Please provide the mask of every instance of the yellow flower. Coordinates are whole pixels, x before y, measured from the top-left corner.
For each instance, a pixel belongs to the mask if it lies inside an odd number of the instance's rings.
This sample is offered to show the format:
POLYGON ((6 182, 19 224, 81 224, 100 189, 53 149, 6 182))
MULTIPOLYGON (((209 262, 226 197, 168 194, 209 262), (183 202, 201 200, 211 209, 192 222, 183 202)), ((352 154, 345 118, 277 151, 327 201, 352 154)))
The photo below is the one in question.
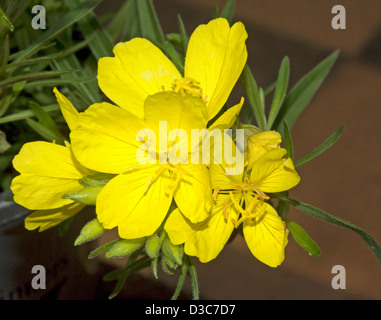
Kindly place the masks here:
POLYGON ((243 233, 248 247, 257 259, 272 267, 280 265, 284 258, 284 249, 287 243, 288 231, 284 223, 271 205, 264 201, 270 199, 266 193, 280 192, 290 189, 299 183, 300 178, 296 172, 291 159, 286 157, 286 150, 281 148, 273 148, 265 153, 254 162, 250 173, 243 173, 235 175, 225 175, 226 165, 211 165, 210 169, 214 199, 210 218, 197 224, 190 222, 179 210, 175 210, 166 221, 165 228, 172 243, 177 244, 184 243, 184 249, 187 254, 199 257, 201 262, 207 262, 215 258, 224 247, 234 229, 243 223, 243 233))
POLYGON ((105 103, 91 105, 79 118, 81 127, 71 133, 74 154, 81 163, 94 170, 118 175, 106 185, 97 198, 96 207, 98 219, 106 229, 118 227, 120 237, 128 239, 144 237, 153 234, 163 221, 174 197, 177 204, 192 221, 196 222, 206 219, 212 203, 210 177, 206 167, 201 164, 191 164, 173 163, 167 159, 169 151, 175 146, 175 142, 167 140, 167 132, 176 132, 182 130, 188 134, 194 128, 205 128, 207 123, 204 110, 204 104, 201 99, 188 95, 184 97, 180 93, 170 92, 162 92, 148 97, 145 102, 145 120, 141 120, 127 110, 105 103), (141 156, 137 156, 143 145, 149 146, 141 156), (165 123, 165 139, 155 139, 163 135, 162 123, 165 123), (137 139, 141 133, 144 139, 144 133, 151 137, 147 140, 137 139))
MULTIPOLYGON (((52 143, 40 141, 25 143, 13 161, 13 166, 21 174, 13 179, 11 189, 14 195, 14 201, 19 204, 31 210, 36 210, 25 219, 25 227, 30 230, 38 228, 42 231, 55 226, 79 212, 85 206, 68 199, 62 199, 63 195, 77 191, 83 188, 78 180, 94 173, 82 166, 74 157, 69 144, 63 146, 52 143)), ((61 111, 70 129, 74 129, 78 126, 77 117, 78 113, 72 104, 56 89, 54 89, 61 111)))
POLYGON ((172 91, 192 94, 201 98, 205 101, 208 121, 212 119, 219 111, 226 102, 245 65, 247 58, 247 52, 245 42, 247 35, 243 24, 239 22, 230 27, 226 19, 218 18, 196 28, 190 38, 185 60, 184 78, 170 60, 155 46, 148 40, 141 38, 136 38, 124 43, 118 43, 113 50, 115 57, 107 57, 99 59, 98 72, 98 78, 99 86, 109 99, 122 108, 127 110, 138 117, 144 118, 144 102, 148 96, 163 91, 172 91))
MULTIPOLYGON (((71 139, 75 156, 83 165, 94 170, 118 175, 105 186, 98 196, 96 206, 98 220, 108 229, 117 227, 120 237, 130 239, 152 235, 163 222, 173 199, 186 217, 195 223, 205 220, 208 216, 212 204, 210 176, 206 166, 187 162, 176 163, 168 159, 174 149, 171 159, 176 158, 179 151, 179 159, 189 159, 192 149, 188 144, 185 148, 187 154, 181 154, 182 146, 190 140, 180 138, 191 136, 192 129, 205 129, 209 121, 215 116, 225 103, 243 68, 247 58, 245 42, 247 35, 241 22, 230 27, 226 19, 216 19, 205 25, 198 27, 190 38, 185 63, 185 78, 181 75, 169 59, 147 39, 138 38, 114 46, 115 57, 100 58, 98 69, 98 80, 100 88, 117 106, 107 103, 94 104, 79 117, 80 127, 71 133, 71 139), (167 132, 175 134, 175 140, 167 138, 167 132), (165 136, 164 141, 159 134, 164 130, 165 136)), ((231 126, 243 103, 243 98, 240 103, 228 110, 215 122, 215 126, 231 126)))

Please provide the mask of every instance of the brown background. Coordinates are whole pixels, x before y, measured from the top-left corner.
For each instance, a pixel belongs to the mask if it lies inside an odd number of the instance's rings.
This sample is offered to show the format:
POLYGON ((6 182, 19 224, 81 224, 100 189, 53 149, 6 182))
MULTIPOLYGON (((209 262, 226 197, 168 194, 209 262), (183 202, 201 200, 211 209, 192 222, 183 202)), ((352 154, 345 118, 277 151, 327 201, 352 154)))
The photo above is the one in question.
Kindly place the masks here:
MULTIPOLYGON (((234 21, 243 21, 249 34, 247 42, 249 56, 248 61, 259 85, 265 87, 275 81, 281 60, 285 55, 289 56, 291 64, 290 86, 335 49, 341 49, 341 54, 332 71, 307 109, 299 119, 292 130, 296 160, 311 151, 342 125, 346 126, 343 136, 334 147, 314 161, 299 168, 302 181, 291 193, 292 197, 311 204, 362 227, 381 243, 380 193, 381 171, 380 128, 381 104, 381 2, 377 0, 355 0, 339 1, 346 9, 347 30, 333 30, 331 26, 332 8, 337 2, 326 0, 237 0, 234 21)), ((239 237, 223 251, 217 259, 207 264, 197 263, 202 298, 207 299, 381 299, 381 265, 368 247, 358 235, 346 229, 333 226, 293 209, 288 217, 301 224, 321 248, 322 253, 319 258, 313 258, 300 248, 290 236, 284 264, 275 270, 257 261, 250 253, 243 240, 239 237), (333 265, 343 265, 346 270, 346 290, 334 290, 331 286, 333 265)), ((155 5, 165 33, 177 32, 177 14, 181 15, 189 35, 199 24, 208 22, 211 18, 214 5, 223 6, 224 1, 186 0, 158 0, 155 5)), ((111 11, 120 6, 118 1, 106 1, 97 10, 111 11)), ((160 272, 160 279, 171 288, 175 283, 177 277, 169 277, 160 272)), ((239 87, 236 92, 237 98, 241 92, 239 87)), ((150 277, 148 272, 142 276, 150 277)))

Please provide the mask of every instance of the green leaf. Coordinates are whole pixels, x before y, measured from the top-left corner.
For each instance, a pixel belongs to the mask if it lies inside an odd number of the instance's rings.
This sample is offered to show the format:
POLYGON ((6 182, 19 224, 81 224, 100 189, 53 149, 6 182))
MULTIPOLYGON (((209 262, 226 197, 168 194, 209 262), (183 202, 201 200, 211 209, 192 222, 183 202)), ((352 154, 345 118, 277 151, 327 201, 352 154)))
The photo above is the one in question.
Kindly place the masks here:
POLYGON ((310 153, 299 160, 295 163, 295 167, 298 167, 309 162, 330 148, 339 139, 343 132, 344 128, 344 126, 342 126, 336 131, 319 146, 310 153))
POLYGON ((286 223, 293 237, 297 243, 311 255, 315 257, 319 257, 321 252, 320 249, 303 228, 295 222, 288 220, 287 219, 286 223))
POLYGON ((303 203, 293 199, 283 197, 279 197, 278 199, 285 202, 289 203, 298 209, 316 218, 320 219, 337 226, 343 227, 352 231, 360 235, 361 237, 367 244, 376 256, 379 262, 381 263, 381 248, 377 242, 373 238, 371 235, 361 228, 349 222, 337 217, 331 215, 327 213, 322 210, 305 203, 303 203))
POLYGON ((52 40, 60 33, 81 19, 92 11, 102 0, 90 0, 81 3, 75 8, 71 10, 60 18, 56 23, 45 31, 29 46, 24 50, 19 53, 15 59, 16 61, 20 61, 25 59, 29 57, 38 51, 48 42, 52 40))
POLYGON ((139 27, 141 32, 141 36, 148 39, 161 48, 163 48, 165 44, 165 38, 160 24, 156 13, 154 7, 152 0, 136 0, 136 4, 139 27))
POLYGON ((37 122, 30 118, 28 118, 27 120, 26 118, 26 123, 43 138, 50 142, 54 141, 54 140, 63 144, 63 140, 62 137, 57 136, 56 133, 51 131, 50 129, 38 122, 37 122))
POLYGON ((196 268, 191 257, 190 256, 186 256, 186 260, 188 265, 189 270, 189 274, 191 278, 192 286, 192 296, 193 300, 199 300, 199 286, 197 277, 197 273, 196 268))
POLYGON ((86 187, 102 187, 106 185, 115 175, 114 174, 100 173, 96 173, 96 174, 89 176, 84 177, 80 179, 79 178, 79 183, 86 187))
POLYGON ((39 79, 51 78, 59 76, 76 71, 77 70, 66 70, 62 71, 46 71, 27 74, 17 75, 18 76, 11 77, 2 81, 0 81, 0 87, 4 87, 20 82, 39 79))
POLYGON ((103 234, 106 230, 107 229, 104 229, 102 225, 97 219, 94 219, 90 221, 81 229, 79 236, 75 239, 74 245, 77 246, 96 239, 103 234))
POLYGON ((0 7, 0 22, 6 26, 9 30, 13 32, 14 28, 13 24, 11 22, 5 14, 1 9, 0 7))
MULTIPOLYGON (((24 110, 26 111, 21 111, 17 113, 11 114, 0 118, 0 124, 5 123, 23 120, 32 117, 36 115, 30 110, 24 110)), ((52 104, 54 105, 49 105, 41 108, 46 112, 50 112, 60 110, 60 108, 58 104, 52 104)))
MULTIPOLYGON (((94 13, 91 12, 83 18, 78 21, 78 25, 86 40, 87 39, 94 39, 89 42, 89 47, 94 56, 97 60, 103 57, 112 55, 113 43, 111 38, 109 34, 96 17, 94 13)), ((69 3, 72 3, 72 6, 77 5, 81 2, 78 0, 69 0, 69 3)))
POLYGON ((223 9, 221 10, 220 17, 226 18, 229 22, 229 24, 232 20, 234 15, 235 5, 235 0, 228 0, 223 9))
POLYGON ((186 31, 185 26, 182 19, 180 15, 178 15, 178 22, 179 26, 180 34, 182 49, 184 53, 185 54, 187 50, 189 40, 189 36, 188 36, 186 31))
POLYGON ((115 240, 109 242, 101 246, 90 252, 89 256, 88 254, 88 259, 92 259, 99 255, 100 254, 111 249, 119 239, 115 239, 115 240))
MULTIPOLYGON (((114 43, 120 38, 123 31, 127 24, 135 24, 136 22, 131 13, 136 12, 136 8, 134 8, 135 4, 135 0, 127 0, 123 5, 116 13, 111 21, 107 27, 107 31, 111 38, 114 43)), ((126 28, 131 29, 131 26, 126 28)), ((127 39, 122 39, 125 40, 127 39)))
POLYGON ((314 68, 307 74, 303 76, 291 90, 286 97, 275 121, 272 128, 279 132, 284 132, 282 127, 285 120, 288 122, 290 130, 297 119, 309 103, 319 88, 337 59, 339 54, 339 50, 336 50, 314 68))
POLYGON ((32 111, 36 116, 38 119, 41 125, 45 126, 47 128, 56 136, 59 143, 63 143, 64 140, 56 124, 50 115, 39 105, 33 101, 32 102, 31 100, 29 104, 32 111))
POLYGON ((258 126, 263 131, 266 127, 266 119, 265 115, 264 106, 262 103, 260 96, 260 91, 258 87, 254 77, 247 63, 244 68, 240 78, 244 91, 245 91, 258 126))
POLYGON ((284 123, 284 130, 285 148, 286 148, 288 157, 292 159, 293 161, 294 155, 293 148, 293 144, 290 132, 286 120, 284 123))
POLYGON ((276 84, 275 92, 269 114, 267 125, 267 130, 271 130, 276 117, 277 116, 282 104, 285 97, 288 85, 290 70, 289 57, 284 57, 281 63, 276 84))
POLYGON ((171 300, 176 300, 179 296, 184 284, 185 279, 188 272, 188 265, 185 263, 184 263, 181 268, 180 276, 179 276, 175 291, 172 297, 171 296, 171 300))

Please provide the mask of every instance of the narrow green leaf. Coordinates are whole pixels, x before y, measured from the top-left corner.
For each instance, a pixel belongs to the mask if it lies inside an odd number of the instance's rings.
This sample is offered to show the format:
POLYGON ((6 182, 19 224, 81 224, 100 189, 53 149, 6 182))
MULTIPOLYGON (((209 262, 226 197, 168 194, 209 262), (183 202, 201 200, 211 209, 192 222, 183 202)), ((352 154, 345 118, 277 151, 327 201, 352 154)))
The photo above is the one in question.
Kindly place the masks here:
MULTIPOLYGON (((93 12, 91 12, 83 18, 78 21, 78 25, 86 40, 92 38, 93 40, 89 42, 89 47, 95 58, 97 60, 103 57, 112 55, 113 43, 111 38, 107 31, 98 20, 93 12)), ((79 5, 81 1, 77 0, 66 0, 75 5, 79 5)))
POLYGON ((113 43, 117 42, 126 24, 131 23, 131 20, 128 20, 128 16, 131 9, 133 10, 132 6, 134 5, 135 0, 129 0, 124 2, 123 6, 117 11, 108 25, 106 29, 111 38, 113 43))
POLYGON ((178 15, 178 21, 180 33, 180 35, 182 47, 184 54, 186 53, 188 45, 189 40, 189 36, 188 36, 186 31, 185 26, 182 19, 180 15, 178 15))
MULTIPOLYGON (((6 123, 23 120, 32 117, 36 115, 30 110, 24 110, 26 111, 21 111, 17 113, 11 114, 0 118, 0 124, 6 123)), ((54 105, 50 105, 43 107, 41 108, 43 108, 45 112, 49 112, 56 111, 60 109, 58 104, 52 104, 54 105)))
POLYGON ((258 88, 257 84, 248 64, 246 64, 241 75, 240 79, 244 90, 247 96, 255 118, 257 123, 258 127, 263 130, 266 128, 266 119, 265 115, 264 106, 261 101, 259 88, 258 88))
POLYGON ((32 80, 50 78, 56 77, 62 75, 76 71, 77 70, 67 70, 63 71, 46 71, 27 74, 24 74, 12 77, 9 78, 0 82, 0 87, 5 87, 19 82, 32 80))
POLYGON ((288 85, 290 70, 289 58, 286 56, 282 60, 277 79, 275 91, 272 103, 269 114, 267 125, 267 130, 271 130, 276 117, 277 116, 282 104, 285 97, 288 85))
POLYGON ((286 120, 284 123, 284 130, 285 148, 286 148, 288 157, 292 159, 292 161, 294 157, 293 144, 290 131, 289 130, 286 120))
POLYGON ((63 142, 63 138, 56 124, 52 118, 40 105, 33 101, 29 101, 31 102, 29 104, 32 111, 36 116, 41 124, 47 128, 52 132, 58 137, 60 142, 63 142))
POLYGON ((235 0, 228 0, 227 2, 221 11, 220 16, 221 17, 226 18, 229 22, 229 24, 232 20, 234 15, 235 5, 235 0))
POLYGON ((50 129, 39 123, 30 118, 28 118, 27 120, 26 118, 26 123, 35 131, 42 137, 48 141, 51 142, 55 140, 57 142, 61 144, 63 144, 63 139, 60 137, 56 135, 56 133, 51 131, 50 129))
POLYGON ((189 270, 189 274, 191 278, 192 286, 192 296, 193 300, 199 300, 199 286, 198 281, 196 268, 193 262, 192 257, 188 256, 186 256, 186 258, 189 270))
POLYGON ((55 53, 53 54, 41 57, 30 59, 28 59, 16 62, 12 62, 2 67, 0 67, 0 73, 4 71, 4 70, 8 70, 14 68, 24 66, 36 64, 42 62, 50 61, 58 58, 61 54, 62 53, 55 53))
POLYGON ((298 209, 316 218, 320 219, 337 226, 343 227, 352 231, 360 235, 361 237, 367 244, 376 256, 379 262, 381 263, 381 248, 371 235, 361 228, 349 222, 337 217, 331 215, 327 213, 322 210, 305 203, 303 203, 293 199, 283 197, 279 197, 279 200, 289 203, 298 209))
POLYGON ((336 131, 328 138, 318 147, 295 163, 295 167, 298 167, 309 162, 330 148, 339 139, 343 132, 344 128, 344 126, 342 126, 336 131))
POLYGON ((76 8, 71 10, 67 13, 52 26, 45 31, 27 48, 18 54, 15 61, 20 61, 25 59, 29 57, 35 53, 40 50, 40 48, 48 42, 55 38, 58 34, 72 25, 81 19, 92 11, 102 0, 91 0, 80 3, 76 8))
POLYGON ((109 296, 109 299, 112 299, 117 296, 122 289, 125 284, 126 281, 130 274, 130 270, 127 268, 136 260, 140 253, 140 251, 135 251, 130 257, 127 262, 125 267, 123 268, 125 269, 118 281, 114 290, 109 296))
POLYGON ((4 69, 7 65, 8 60, 10 52, 9 39, 9 34, 6 34, 3 41, 2 46, 0 50, 0 73, 2 73, 4 69))
POLYGON ((175 291, 172 297, 171 296, 171 300, 176 300, 179 296, 184 284, 185 279, 188 271, 188 265, 185 263, 184 263, 181 268, 180 276, 179 276, 175 291))
POLYGON ((136 0, 137 11, 139 24, 140 29, 142 37, 146 38, 152 41, 153 43, 161 48, 163 48, 165 41, 164 33, 163 32, 156 13, 154 7, 152 0, 136 0))
POLYGON ((10 20, 8 18, 5 14, 1 9, 0 7, 0 22, 6 26, 9 30, 13 32, 14 31, 14 27, 10 20))
POLYGON ((336 50, 304 76, 297 83, 291 90, 286 97, 275 121, 272 128, 279 132, 283 132, 282 128, 284 120, 287 120, 290 130, 297 119, 309 103, 319 88, 337 59, 339 54, 339 50, 336 50))
POLYGON ((88 259, 92 259, 99 255, 100 254, 111 249, 119 239, 115 239, 115 240, 109 242, 105 244, 100 247, 97 248, 90 252, 89 256, 88 254, 88 259))
POLYGON ((319 257, 321 252, 320 249, 314 241, 307 233, 302 227, 295 222, 288 220, 287 219, 286 223, 293 237, 297 243, 311 255, 315 257, 319 257))

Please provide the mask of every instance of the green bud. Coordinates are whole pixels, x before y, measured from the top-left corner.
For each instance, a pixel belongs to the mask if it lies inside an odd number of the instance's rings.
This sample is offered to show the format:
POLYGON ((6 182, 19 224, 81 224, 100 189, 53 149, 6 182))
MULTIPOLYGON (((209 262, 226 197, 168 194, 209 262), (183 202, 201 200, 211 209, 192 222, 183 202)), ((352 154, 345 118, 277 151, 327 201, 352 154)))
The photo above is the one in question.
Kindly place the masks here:
POLYGON ((144 238, 130 239, 122 239, 116 242, 109 251, 105 254, 106 258, 123 257, 130 255, 132 253, 143 246, 146 241, 146 237, 142 237, 144 238))
POLYGON ((169 238, 166 238, 163 243, 162 250, 164 255, 167 259, 172 261, 176 264, 181 265, 182 263, 183 256, 184 252, 183 249, 183 245, 175 245, 170 242, 169 238))
POLYGON ((101 224, 97 219, 92 219, 94 220, 89 221, 82 229, 79 235, 75 241, 74 244, 76 246, 80 245, 89 241, 91 241, 97 238, 106 231, 101 224))
POLYGON ((86 187, 76 192, 62 196, 63 199, 70 199, 79 203, 87 205, 95 205, 96 203, 96 199, 98 195, 103 188, 103 186, 100 186, 96 187, 86 187))
POLYGON ((153 259, 154 258, 157 256, 159 251, 161 242, 159 236, 156 234, 154 234, 147 238, 147 240, 145 250, 148 256, 153 259))
POLYGON ((89 176, 84 177, 79 180, 79 183, 83 185, 85 187, 94 187, 105 186, 115 175, 103 173, 96 173, 96 174, 89 176))

